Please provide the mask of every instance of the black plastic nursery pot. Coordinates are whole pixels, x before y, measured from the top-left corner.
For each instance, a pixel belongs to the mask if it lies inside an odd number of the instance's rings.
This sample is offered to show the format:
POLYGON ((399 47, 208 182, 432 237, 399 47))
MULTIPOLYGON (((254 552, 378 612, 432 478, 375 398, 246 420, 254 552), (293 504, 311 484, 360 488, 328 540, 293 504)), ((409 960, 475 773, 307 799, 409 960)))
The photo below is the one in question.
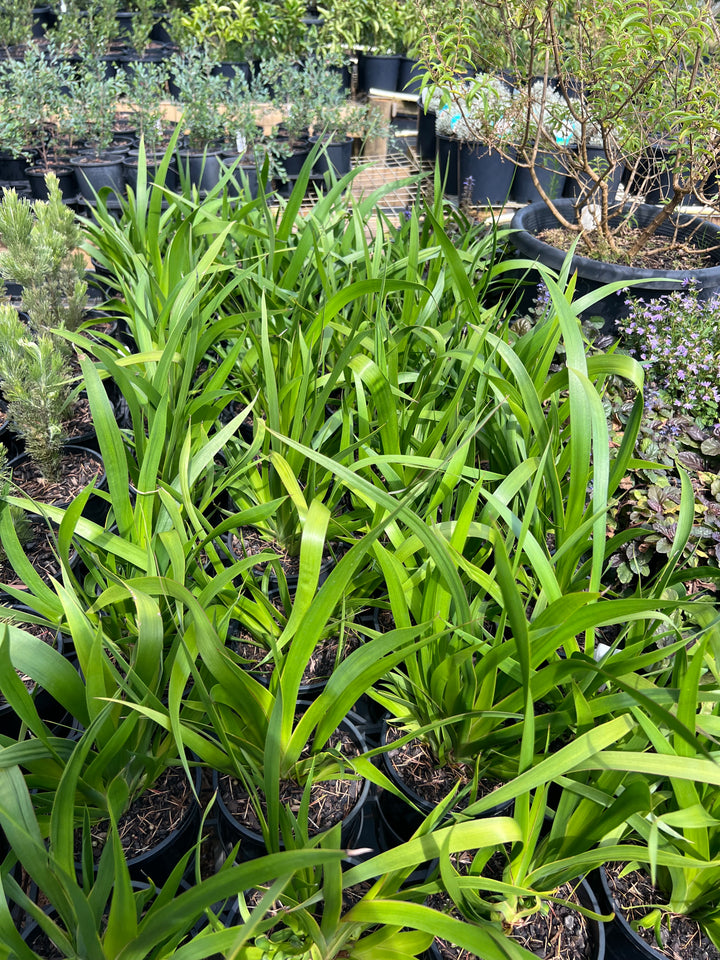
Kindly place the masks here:
POLYGON ((518 172, 512 159, 503 156, 498 152, 481 143, 469 141, 460 141, 458 145, 458 167, 459 191, 462 199, 476 205, 502 206, 506 203, 518 172))
MULTIPOLYGON (((347 137, 340 141, 324 141, 322 150, 318 155, 313 168, 313 172, 323 176, 331 170, 338 179, 351 171, 352 159, 353 137, 347 137)), ((313 136, 311 143, 317 142, 319 138, 313 136)))
POLYGON ((75 171, 76 178, 81 195, 89 201, 94 201, 96 196, 102 188, 109 187, 115 194, 122 194, 124 189, 123 160, 119 157, 114 157, 110 159, 98 159, 86 157, 78 157, 71 160, 71 165, 75 171))
POLYGON ((352 83, 352 72, 350 66, 346 62, 340 66, 330 66, 330 73, 336 75, 338 78, 338 87, 343 94, 349 93, 352 83))
POLYGON ((408 94, 419 94, 420 92, 422 78, 424 74, 424 69, 417 59, 405 56, 400 59, 398 82, 398 91, 408 94))
MULTIPOLYGON (((60 960, 65 956, 56 946, 37 921, 28 918, 23 926, 21 935, 26 944, 39 959, 60 960)), ((149 889, 151 885, 146 882, 132 879, 130 884, 134 892, 149 889)), ((188 933, 193 933, 201 929, 207 922, 206 917, 200 917, 194 923, 192 930, 188 930, 188 933)), ((44 908, 43 912, 54 921, 57 921, 57 909, 51 905, 44 908)), ((189 889, 188 883, 183 880, 180 885, 179 893, 189 889)), ((156 898, 162 895, 162 890, 158 889, 154 892, 156 898)), ((33 886, 31 896, 37 896, 37 887, 33 886)), ((192 916, 189 922, 189 927, 193 922, 192 916)), ((108 919, 103 914, 103 920, 108 919)))
POLYGON ((218 149, 200 152, 186 151, 178 151, 177 156, 178 169, 181 181, 184 178, 201 192, 207 192, 217 186, 222 174, 222 151, 218 149))
MULTIPOLYGON (((702 219, 685 214, 678 214, 663 223, 655 236, 669 238, 676 236, 682 242, 693 245, 700 251, 706 249, 714 265, 695 269, 669 270, 638 268, 596 260, 576 255, 572 258, 571 273, 577 272, 576 299, 608 283, 640 281, 627 289, 635 299, 650 300, 680 289, 692 281, 701 300, 708 300, 720 290, 720 227, 702 219)), ((556 228, 561 225, 548 206, 543 203, 533 203, 518 211, 513 218, 511 242, 520 256, 538 262, 559 272, 566 257, 566 252, 539 239, 538 234, 547 229, 556 228)), ((597 303, 587 312, 587 316, 600 317, 604 321, 603 332, 615 333, 616 321, 628 315, 624 295, 612 294, 597 303)), ((632 209, 633 220, 641 227, 648 224, 658 212, 658 207, 642 204, 632 209)), ((568 199, 560 199, 554 202, 559 212, 570 222, 578 222, 574 202, 568 199)), ((625 207, 614 219, 615 224, 631 211, 625 207)))
MULTIPOLYGON (((538 151, 534 168, 537 179, 546 195, 552 199, 563 197, 567 178, 565 170, 559 157, 551 153, 538 151)), ((520 203, 531 203, 541 200, 541 194, 534 184, 531 171, 529 167, 518 166, 515 172, 509 197, 514 201, 520 203)))
MULTIPOLYGON (((68 470, 72 462, 94 463, 97 468, 94 472, 95 488, 99 490, 106 489, 107 479, 103 467, 102 458, 98 452, 87 447, 67 443, 62 450, 64 464, 68 470)), ((27 471, 27 476, 31 482, 37 480, 40 472, 31 466, 29 454, 25 451, 11 460, 8 465, 13 471, 14 482, 24 490, 27 485, 27 480, 23 478, 23 473, 27 471)), ((95 522, 103 523, 109 508, 109 501, 91 494, 83 511, 83 516, 95 522)), ((75 493, 71 494, 68 499, 64 499, 62 493, 52 494, 44 498, 41 493, 34 498, 65 510, 73 501, 75 493)), ((87 484, 79 483, 79 490, 87 484)))
POLYGON ((372 88, 387 91, 397 91, 400 74, 401 57, 397 55, 360 54, 358 60, 358 89, 364 91, 368 91, 372 88))
MULTIPOLYGON (((643 196, 646 203, 651 204, 660 204, 670 199, 673 194, 673 183, 675 159, 676 155, 668 146, 659 143, 650 146, 639 160, 633 173, 629 175, 631 179, 629 186, 632 191, 643 196)), ((693 203, 692 197, 688 197, 683 203, 693 203)))
POLYGON ((437 150, 436 135, 436 115, 434 111, 424 112, 421 107, 418 112, 417 139, 417 149, 420 159, 434 162, 437 150))
POLYGON ((602 867, 591 874, 590 879, 602 912, 614 914, 613 919, 604 925, 609 956, 621 960, 657 960, 662 954, 650 947, 632 928, 623 915, 622 911, 616 904, 609 888, 605 871, 602 867))
POLYGON ((231 80, 238 76, 243 76, 247 83, 249 84, 252 78, 252 72, 250 64, 245 61, 224 61, 213 66, 211 72, 213 75, 222 76, 229 80, 231 80))
MULTIPOLYGON (((239 842, 240 844, 238 856, 243 862, 264 856, 268 853, 262 833, 252 829, 238 820, 230 811, 223 796, 221 785, 221 776, 216 771, 213 775, 213 787, 216 791, 218 816, 217 820, 218 832, 221 842, 229 849, 239 842)), ((342 819, 341 836, 342 848, 349 849, 355 848, 366 821, 366 808, 370 798, 370 781, 364 780, 361 791, 349 813, 342 819)), ((365 751, 366 745, 362 734, 350 719, 346 718, 341 722, 339 729, 350 735, 361 752, 365 751)), ((286 849, 283 841, 279 837, 279 850, 286 849)), ((304 701, 300 701, 297 706, 302 707, 308 704, 304 701)))
POLYGON ((283 168, 286 179, 296 178, 300 173, 305 162, 311 151, 311 146, 308 141, 299 146, 296 146, 290 156, 284 157, 278 161, 283 168))
MULTIPOLYGON (((604 925, 607 944, 607 955, 618 960, 659 960, 677 956, 676 950, 664 951, 659 947, 653 947, 634 929, 626 917, 625 912, 615 899, 609 885, 605 867, 600 867, 589 875, 588 879, 597 898, 602 914, 613 914, 613 918, 604 925)), ((713 948, 708 940, 704 945, 700 937, 694 948, 693 956, 708 956, 713 948)), ((672 924, 672 916, 669 922, 672 924)))
POLYGON ((239 154, 226 152, 222 155, 225 166, 234 168, 232 176, 227 182, 227 192, 229 197, 233 198, 240 197, 244 193, 243 186, 247 185, 250 199, 255 199, 258 195, 259 185, 257 165, 253 162, 238 162, 239 154))
POLYGON ((118 33, 118 39, 123 42, 128 42, 132 35, 133 23, 138 14, 134 11, 118 10, 115 15, 118 33))
POLYGON ((153 25, 150 36, 151 40, 163 44, 171 45, 174 42, 172 36, 168 29, 169 25, 169 19, 162 11, 156 12, 156 19, 153 25))
MULTIPOLYGON (((136 190, 138 178, 139 162, 138 152, 130 150, 123 158, 123 175, 126 186, 136 190)), ((155 178, 162 162, 162 156, 155 156, 151 155, 146 158, 146 183, 151 184, 155 178)), ((178 174, 176 162, 171 162, 167 171, 164 185, 171 190, 176 190, 178 186, 178 174)))
POLYGON ((32 34, 34 39, 42 39, 46 34, 47 29, 54 26, 56 22, 56 15, 53 9, 49 6, 39 6, 33 8, 33 23, 32 34))
MULTIPOLYGON (((78 191, 78 185, 73 167, 67 164, 51 168, 58 178, 58 183, 63 200, 70 203, 76 199, 78 191)), ((35 167, 28 167, 25 173, 25 177, 28 181, 33 198, 39 200, 48 200, 48 192, 45 178, 50 169, 35 167)))
MULTIPOLYGON (((159 885, 165 883, 183 855, 189 851, 197 841, 202 817, 202 810, 198 801, 202 784, 202 769, 198 766, 193 771, 193 783, 194 793, 179 818, 177 824, 156 843, 149 845, 147 850, 126 859, 129 872, 132 880, 141 882, 150 881, 159 885)), ((140 819, 144 816, 143 807, 143 794, 135 800, 130 810, 140 819)), ((159 781, 148 788, 157 792, 159 781)), ((122 834, 123 822, 128 813, 118 822, 122 834)), ((81 864, 76 862, 76 869, 81 876, 81 864)), ((180 768, 181 775, 185 777, 184 771, 180 768)), ((188 869, 192 869, 192 862, 188 869)))
POLYGON ((0 151, 0 180, 8 182, 16 182, 26 180, 26 172, 29 162, 27 158, 23 156, 18 157, 5 151, 0 151))
POLYGON ((445 194, 454 196, 458 194, 459 174, 459 161, 458 154, 459 140, 438 133, 436 140, 437 161, 439 166, 441 179, 445 182, 444 190, 445 194))
POLYGON ((24 444, 12 429, 7 417, 7 405, 4 399, 0 396, 0 442, 5 446, 8 459, 12 459, 23 451, 24 444))

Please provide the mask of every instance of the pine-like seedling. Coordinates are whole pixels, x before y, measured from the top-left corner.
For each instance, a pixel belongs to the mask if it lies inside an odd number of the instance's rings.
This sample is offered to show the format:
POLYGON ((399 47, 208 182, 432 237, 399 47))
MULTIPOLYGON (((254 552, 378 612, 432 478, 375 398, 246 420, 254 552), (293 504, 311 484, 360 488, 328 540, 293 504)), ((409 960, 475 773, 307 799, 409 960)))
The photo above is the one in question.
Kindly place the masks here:
POLYGON ((81 241, 81 231, 73 211, 64 205, 56 176, 50 172, 46 177, 49 199, 32 202, 18 196, 14 189, 5 189, 0 204, 0 242, 7 249, 0 254, 0 276, 23 286, 23 306, 36 330, 43 331, 63 327, 74 331, 82 320, 87 304, 87 284, 84 279, 85 265, 83 256, 78 249, 81 241))
POLYGON ((30 337, 27 329, 13 308, 3 305, 0 309, 0 388, 8 404, 7 416, 17 433, 24 438, 28 454, 46 479, 56 480, 60 477, 62 447, 66 439, 64 424, 70 392, 71 375, 63 354, 57 350, 56 340, 47 333, 35 338, 30 337))

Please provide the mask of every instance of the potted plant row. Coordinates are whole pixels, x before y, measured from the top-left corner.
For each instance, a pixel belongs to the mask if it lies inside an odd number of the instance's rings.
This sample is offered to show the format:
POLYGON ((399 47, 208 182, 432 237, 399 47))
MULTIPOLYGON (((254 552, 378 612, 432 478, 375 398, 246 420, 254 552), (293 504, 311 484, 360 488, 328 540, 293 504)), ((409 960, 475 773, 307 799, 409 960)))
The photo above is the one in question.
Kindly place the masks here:
MULTIPOLYGON (((271 175, 286 173, 293 145, 308 148, 307 139, 310 131, 332 145, 329 154, 338 154, 330 164, 337 175, 349 170, 353 137, 364 138, 385 134, 385 126, 374 108, 349 101, 333 70, 312 56, 300 72, 289 58, 268 60, 249 86, 243 74, 228 79, 216 72, 216 61, 199 47, 176 56, 168 67, 150 62, 139 65, 131 75, 106 76, 101 60, 84 60, 72 77, 66 62, 42 55, 37 48, 29 48, 23 60, 6 60, 0 82, 6 105, 12 103, 12 120, 0 134, 16 169, 6 171, 13 181, 32 174, 31 187, 39 198, 46 198, 45 174, 58 162, 63 196, 73 202, 79 189, 85 202, 92 204, 101 188, 108 187, 117 195, 136 183, 137 137, 143 138, 146 156, 155 162, 169 141, 172 128, 168 121, 167 88, 172 75, 177 105, 174 114, 183 117, 178 145, 183 154, 183 171, 205 192, 216 184, 223 166, 233 166, 254 181, 267 156, 271 175), (265 137, 260 122, 268 101, 283 115, 285 136, 265 137), (132 131, 130 140, 118 126, 118 108, 125 104, 132 131), (24 166, 32 156, 37 159, 37 177, 24 166), (36 74, 43 80, 41 89, 27 86, 36 74)), ((319 154, 320 172, 328 169, 327 150, 319 154)))

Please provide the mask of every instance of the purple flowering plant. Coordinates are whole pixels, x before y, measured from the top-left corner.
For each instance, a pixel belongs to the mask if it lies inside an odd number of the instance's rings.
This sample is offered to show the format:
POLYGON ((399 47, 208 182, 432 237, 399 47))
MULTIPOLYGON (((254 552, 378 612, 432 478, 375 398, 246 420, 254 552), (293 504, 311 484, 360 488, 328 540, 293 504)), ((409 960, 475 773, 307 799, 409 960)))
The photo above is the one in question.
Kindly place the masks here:
POLYGON ((701 299, 695 286, 688 281, 683 289, 645 302, 628 296, 629 316, 618 324, 626 344, 645 367, 647 380, 666 396, 674 411, 709 427, 720 419, 720 296, 706 301, 701 299))
MULTIPOLYGON (((636 442, 636 461, 620 485, 621 494, 611 503, 609 529, 613 533, 634 527, 639 534, 610 558, 610 565, 622 585, 646 581, 655 574, 671 550, 680 513, 681 485, 679 468, 687 474, 692 486, 694 503, 692 528, 683 552, 683 565, 687 568, 717 568, 720 560, 720 423, 709 428, 674 410, 666 398, 653 388, 646 390, 644 414, 636 442)), ((608 416, 616 437, 621 436, 631 411, 631 398, 618 394, 608 397, 608 416)))

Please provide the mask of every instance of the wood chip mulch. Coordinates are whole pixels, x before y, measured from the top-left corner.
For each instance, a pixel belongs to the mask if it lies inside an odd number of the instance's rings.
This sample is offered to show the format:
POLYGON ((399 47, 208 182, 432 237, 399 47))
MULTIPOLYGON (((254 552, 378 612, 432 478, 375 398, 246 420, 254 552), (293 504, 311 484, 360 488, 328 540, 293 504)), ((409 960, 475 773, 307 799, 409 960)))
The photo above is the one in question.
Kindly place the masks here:
POLYGON ((62 478, 58 481, 50 481, 43 478, 35 465, 26 462, 13 469, 13 482, 22 489, 25 494, 33 499, 45 504, 59 504, 71 502, 94 477, 99 477, 103 472, 102 464, 97 456, 88 455, 72 452, 64 455, 62 459, 62 478))

